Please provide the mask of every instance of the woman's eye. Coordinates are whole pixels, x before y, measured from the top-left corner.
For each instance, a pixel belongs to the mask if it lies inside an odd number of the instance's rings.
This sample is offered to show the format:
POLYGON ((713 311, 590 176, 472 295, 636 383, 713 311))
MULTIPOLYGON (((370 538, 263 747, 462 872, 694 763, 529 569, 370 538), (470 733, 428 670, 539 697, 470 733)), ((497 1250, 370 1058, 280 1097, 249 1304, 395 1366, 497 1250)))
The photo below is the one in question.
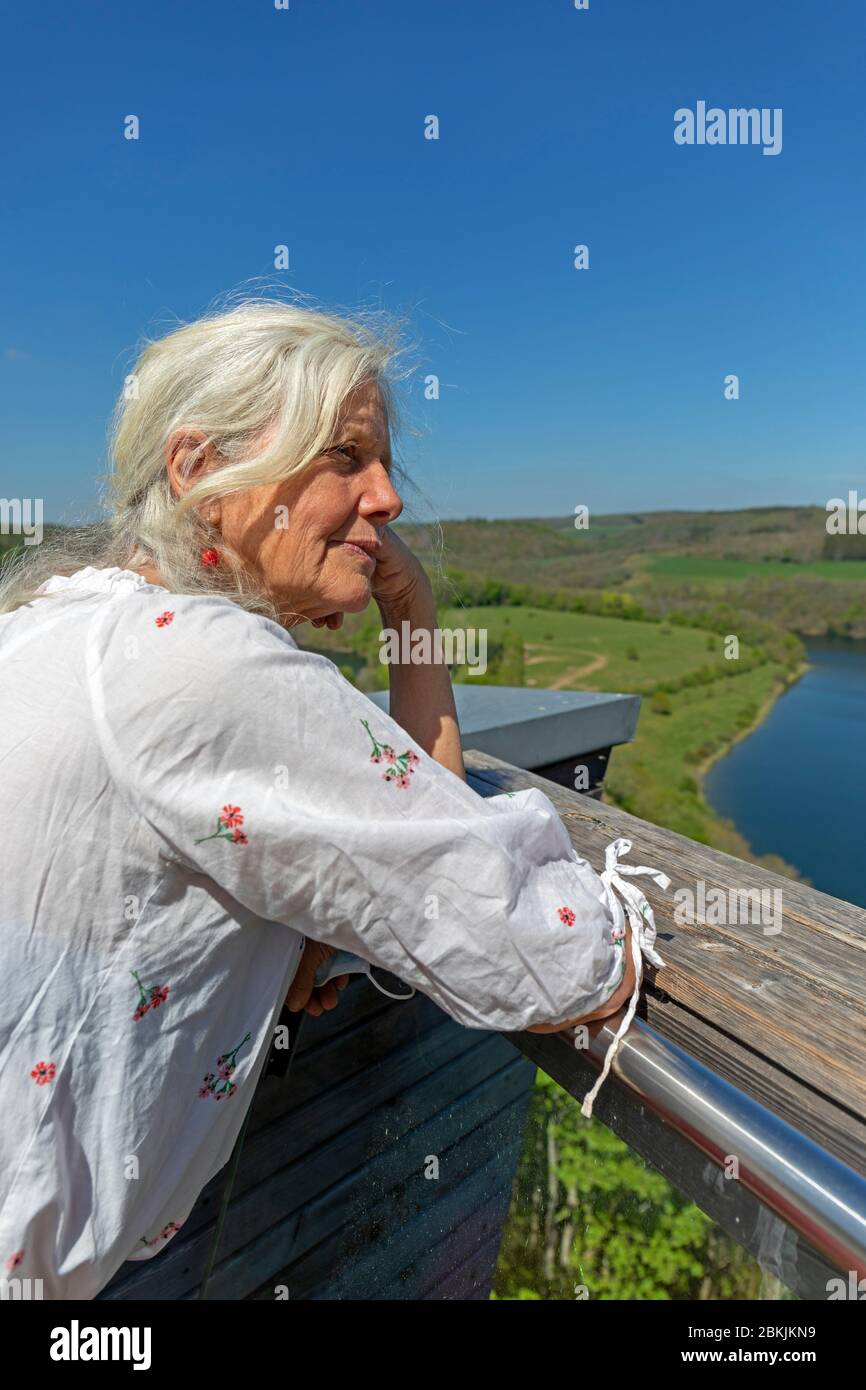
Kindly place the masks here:
POLYGON ((351 445, 344 446, 335 446, 330 452, 338 455, 350 461, 354 461, 353 446, 351 445))

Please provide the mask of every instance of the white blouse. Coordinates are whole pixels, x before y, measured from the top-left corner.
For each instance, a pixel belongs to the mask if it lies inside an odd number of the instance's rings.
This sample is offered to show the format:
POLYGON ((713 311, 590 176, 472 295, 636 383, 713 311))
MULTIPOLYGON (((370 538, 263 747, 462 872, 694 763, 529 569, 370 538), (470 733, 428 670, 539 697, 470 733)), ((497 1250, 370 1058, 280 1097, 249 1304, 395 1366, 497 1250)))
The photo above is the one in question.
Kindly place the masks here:
POLYGON ((47 596, 0 618, 0 754, 4 798, 0 925, 3 1008, 0 1014, 0 1277, 42 1280, 44 1298, 93 1298, 124 1262, 156 1255, 183 1225, 202 1189, 228 1160, 253 1095, 307 935, 399 976, 468 1028, 514 1031, 587 1014, 611 996, 624 972, 622 893, 631 922, 638 983, 621 1035, 635 1010, 642 953, 659 966, 652 914, 642 895, 619 875, 655 871, 616 864, 629 842, 615 841, 601 877, 576 854, 554 806, 538 789, 483 798, 429 756, 325 659, 301 650, 286 630, 219 597, 174 594, 128 570, 86 568, 43 585, 47 596))

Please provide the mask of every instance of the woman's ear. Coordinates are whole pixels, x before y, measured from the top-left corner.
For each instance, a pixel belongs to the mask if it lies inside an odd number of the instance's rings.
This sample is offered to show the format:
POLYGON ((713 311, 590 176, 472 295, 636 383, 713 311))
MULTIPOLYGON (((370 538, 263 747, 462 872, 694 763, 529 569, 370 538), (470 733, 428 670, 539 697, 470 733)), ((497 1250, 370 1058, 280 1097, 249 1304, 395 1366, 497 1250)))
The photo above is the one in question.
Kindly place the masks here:
POLYGON ((182 497, 191 487, 210 467, 215 454, 213 443, 201 448, 207 437, 202 431, 188 430, 176 430, 170 436, 167 442, 165 452, 167 473, 172 492, 178 498, 182 497))

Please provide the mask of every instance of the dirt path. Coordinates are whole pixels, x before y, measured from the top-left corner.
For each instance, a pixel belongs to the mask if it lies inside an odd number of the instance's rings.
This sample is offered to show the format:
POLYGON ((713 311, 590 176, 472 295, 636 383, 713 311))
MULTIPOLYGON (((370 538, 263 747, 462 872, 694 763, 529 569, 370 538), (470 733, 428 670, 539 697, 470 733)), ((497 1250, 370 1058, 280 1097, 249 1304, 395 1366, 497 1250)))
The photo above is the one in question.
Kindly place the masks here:
POLYGON ((608 658, 603 655, 599 655, 591 663, 579 668, 569 668, 553 681, 548 688, 556 690, 567 688, 575 681, 604 668, 607 664, 608 658))

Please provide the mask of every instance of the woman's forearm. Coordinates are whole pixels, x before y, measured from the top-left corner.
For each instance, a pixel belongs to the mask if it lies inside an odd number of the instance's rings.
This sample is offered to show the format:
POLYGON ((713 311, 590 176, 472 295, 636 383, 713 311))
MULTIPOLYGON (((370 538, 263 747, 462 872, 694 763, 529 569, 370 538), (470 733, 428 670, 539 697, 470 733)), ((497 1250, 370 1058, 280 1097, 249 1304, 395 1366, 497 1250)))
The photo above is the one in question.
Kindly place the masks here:
MULTIPOLYGON (((390 715, 435 760, 465 781, 465 773, 455 704, 448 666, 432 662, 389 664, 390 715)), ((409 622, 408 635, 424 629, 430 633, 429 651, 435 654, 438 644, 433 640, 437 623, 435 604, 429 587, 420 587, 411 598, 397 605, 379 604, 383 627, 393 629, 400 639, 398 649, 402 657, 410 654, 403 642, 403 622, 409 622)))

